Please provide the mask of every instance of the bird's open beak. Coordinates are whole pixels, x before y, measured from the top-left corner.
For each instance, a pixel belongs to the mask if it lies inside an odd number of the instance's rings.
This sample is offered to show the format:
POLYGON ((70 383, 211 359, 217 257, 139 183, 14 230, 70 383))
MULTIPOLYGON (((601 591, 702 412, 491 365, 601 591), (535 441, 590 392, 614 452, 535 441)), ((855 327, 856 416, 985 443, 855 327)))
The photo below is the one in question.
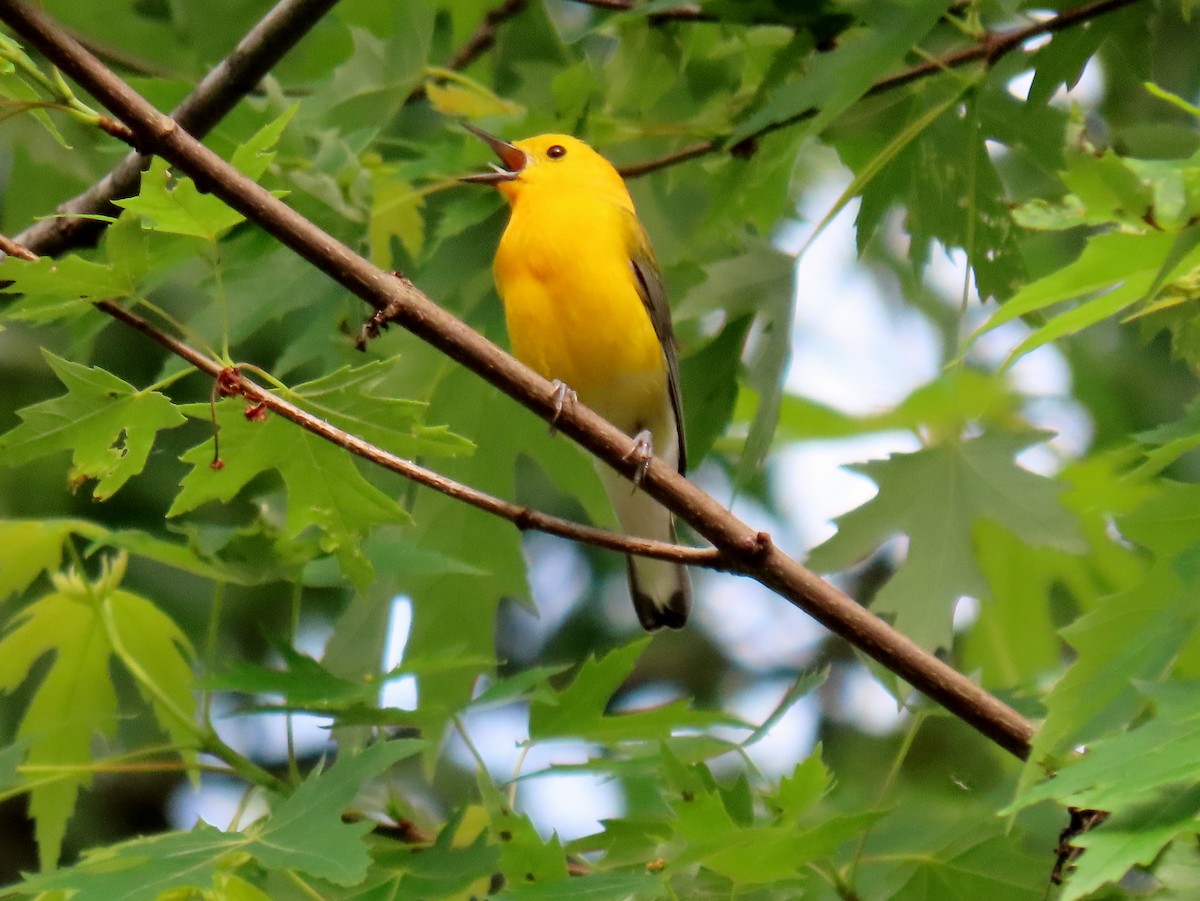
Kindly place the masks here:
POLYGON ((504 167, 491 164, 492 171, 463 177, 458 180, 465 182, 495 185, 516 179, 528 162, 525 152, 510 144, 464 121, 463 127, 479 138, 491 148, 499 158, 504 167))

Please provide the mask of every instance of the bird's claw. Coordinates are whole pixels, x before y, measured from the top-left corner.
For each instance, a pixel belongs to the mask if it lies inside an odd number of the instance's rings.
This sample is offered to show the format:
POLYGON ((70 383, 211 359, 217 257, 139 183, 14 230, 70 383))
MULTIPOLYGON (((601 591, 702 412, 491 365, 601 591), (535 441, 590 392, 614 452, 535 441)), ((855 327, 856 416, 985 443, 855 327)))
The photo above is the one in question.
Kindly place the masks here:
POLYGON ((553 413, 549 422, 549 434, 554 435, 557 431, 557 424, 565 407, 578 401, 578 394, 561 380, 555 379, 552 383, 554 389, 552 397, 553 403, 553 413))
POLYGON ((630 451, 626 454, 624 459, 637 462, 637 467, 633 476, 634 487, 640 487, 646 476, 653 456, 652 433, 648 430, 642 430, 633 437, 634 444, 630 451))

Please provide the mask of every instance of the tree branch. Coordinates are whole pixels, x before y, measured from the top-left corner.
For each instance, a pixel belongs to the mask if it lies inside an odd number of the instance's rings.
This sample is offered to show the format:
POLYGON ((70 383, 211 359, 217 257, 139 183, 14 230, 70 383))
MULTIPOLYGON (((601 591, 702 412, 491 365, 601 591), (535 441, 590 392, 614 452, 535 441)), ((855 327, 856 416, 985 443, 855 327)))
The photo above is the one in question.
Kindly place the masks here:
MULTIPOLYGON (((649 15, 655 21, 666 21, 673 20, 688 21, 711 22, 719 21, 718 17, 704 11, 696 5, 682 5, 681 6, 660 10, 649 15)), ((572 0, 572 2, 607 10, 626 12, 637 11, 638 5, 632 0, 572 0)))
MULTIPOLYGON (((226 367, 184 342, 167 334, 142 317, 109 300, 94 301, 95 307, 139 332, 217 381, 221 396, 238 395, 275 413, 314 434, 368 461, 414 482, 513 523, 519 530, 543 532, 592 546, 706 568, 726 569, 721 553, 713 548, 696 548, 620 534, 584 525, 501 499, 442 475, 389 452, 323 420, 251 381, 237 367, 226 367)), ((0 252, 29 261, 39 259, 32 251, 0 233, 0 252)))
MULTIPOLYGON (((282 0, 244 36, 223 62, 214 68, 171 114, 173 119, 199 140, 222 120, 339 0, 282 0)), ((135 151, 127 156, 111 172, 88 189, 57 207, 59 216, 35 223, 16 236, 16 241, 42 255, 58 255, 71 248, 93 244, 106 226, 104 221, 79 217, 97 214, 118 214, 111 202, 137 193, 140 175, 150 158, 135 151)), ((493 45, 498 25, 524 9, 528 0, 504 0, 500 6, 486 14, 482 23, 447 63, 450 69, 463 69, 493 45)), ((424 95, 423 84, 415 89, 410 98, 424 95)))
MULTIPOLYGON (((172 111, 172 117, 197 138, 203 138, 339 0, 280 0, 243 38, 223 61, 210 71, 195 89, 172 111)), ((150 158, 135 151, 129 154, 108 174, 82 193, 58 206, 58 217, 38 221, 16 236, 16 242, 41 255, 57 255, 69 248, 93 244, 106 225, 101 221, 79 217, 98 214, 117 215, 111 202, 137 193, 141 173, 150 158)))
MULTIPOLYGON (((383 272, 241 174, 152 107, 42 13, 16 0, 0 0, 0 18, 128 125, 141 142, 362 299, 548 421, 556 416, 554 386, 434 303, 414 286, 383 272)), ((751 528, 656 457, 648 465, 641 486, 720 550, 733 568, 751 576, 806 612, 1014 755, 1026 758, 1035 728, 1030 721, 781 551, 766 533, 751 528)), ((572 404, 557 416, 558 428, 629 479, 639 468, 632 439, 581 404, 572 404)))
POLYGON ((463 69, 493 46, 495 41, 498 25, 522 11, 527 5, 527 0, 505 0, 498 7, 486 13, 483 20, 476 30, 446 64, 447 68, 454 70, 463 69))
MULTIPOLYGON (((939 73, 974 62, 982 61, 990 68, 1006 55, 1036 37, 1057 32, 1141 1, 1137 0, 1096 0, 1025 27, 1001 32, 987 32, 971 45, 930 60, 926 60, 903 71, 876 81, 862 96, 872 97, 939 73)), ((735 155, 752 153, 756 141, 766 135, 795 125, 814 117, 819 110, 811 108, 794 115, 765 125, 729 148, 724 138, 699 141, 684 148, 653 158, 618 168, 624 178, 636 178, 693 159, 726 149, 735 155)), ((625 0, 609 0, 620 4, 625 0)))

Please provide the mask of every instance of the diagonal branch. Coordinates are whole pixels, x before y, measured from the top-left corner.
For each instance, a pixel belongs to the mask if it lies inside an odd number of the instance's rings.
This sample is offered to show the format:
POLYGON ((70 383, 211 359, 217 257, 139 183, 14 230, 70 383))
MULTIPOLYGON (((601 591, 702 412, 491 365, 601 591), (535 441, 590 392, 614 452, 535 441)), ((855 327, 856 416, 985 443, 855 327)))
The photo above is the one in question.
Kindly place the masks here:
MULTIPOLYGON (((381 271, 240 173, 151 106, 43 14, 16 0, 0 0, 0 18, 128 125, 142 143, 369 304, 483 378, 549 422, 557 416, 558 428, 629 479, 640 469, 632 439, 580 403, 556 412, 555 387, 433 302, 416 287, 381 271)), ((804 611, 1014 755, 1026 758, 1035 728, 1030 721, 781 551, 766 533, 751 528, 661 460, 654 457, 647 466, 641 486, 721 551, 731 568, 751 576, 804 611)))
MULTIPOLYGON (((251 381, 236 367, 226 367, 182 341, 167 334, 142 317, 108 299, 92 304, 108 315, 141 333, 217 381, 219 393, 225 396, 237 395, 256 405, 260 405, 316 435, 378 466, 481 510, 511 522, 519 529, 543 532, 601 548, 715 569, 726 569, 720 552, 711 548, 695 548, 619 534, 606 530, 587 526, 504 500, 449 478, 389 452, 325 421, 251 381)), ((0 233, 0 253, 29 261, 39 259, 35 253, 0 233)))
MULTIPOLYGON (((997 32, 987 31, 971 45, 922 62, 902 71, 878 80, 865 92, 864 97, 875 96, 947 70, 980 61, 990 68, 1005 56, 1034 38, 1060 31, 1136 3, 1141 0, 1095 0, 1025 27, 997 32)), ((729 147, 725 138, 703 140, 660 156, 621 167, 619 171, 626 178, 639 177, 690 160, 725 150, 735 155, 747 155, 753 152, 756 141, 766 135, 798 124, 814 117, 819 110, 811 108, 792 116, 767 124, 729 147)), ((621 4, 625 0, 612 0, 621 4)))
MULTIPOLYGON (((13 0, 0 0, 0 16, 128 124, 144 143, 359 296, 548 420, 554 413, 554 387, 436 305, 414 287, 381 272, 239 173, 164 117, 43 16, 13 0)), ((643 486, 727 554, 736 566, 786 597, 1014 753, 1025 756, 1034 727, 1014 711, 779 551, 765 534, 754 531, 658 459, 650 463, 643 486)), ((572 405, 558 420, 561 429, 628 477, 638 468, 630 454, 630 438, 581 405, 572 405)))

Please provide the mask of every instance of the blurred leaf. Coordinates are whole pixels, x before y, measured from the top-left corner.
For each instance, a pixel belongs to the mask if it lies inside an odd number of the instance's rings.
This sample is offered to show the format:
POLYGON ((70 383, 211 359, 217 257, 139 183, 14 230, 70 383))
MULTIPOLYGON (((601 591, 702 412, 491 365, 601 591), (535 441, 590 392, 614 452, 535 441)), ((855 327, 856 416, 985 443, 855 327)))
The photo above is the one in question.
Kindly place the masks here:
POLYGON ((0 279, 4 284, 2 291, 21 296, 4 310, 4 318, 34 322, 47 322, 80 315, 90 309, 94 300, 123 296, 128 293, 128 286, 114 268, 69 254, 59 258, 41 257, 33 262, 10 256, 0 261, 0 279))
MULTIPOLYGON (((1006 365, 1039 346, 1072 334, 1117 314, 1144 297, 1159 276, 1162 262, 1172 249, 1176 237, 1169 233, 1132 234, 1113 232, 1094 236, 1075 262, 1023 288, 973 334, 972 338, 1012 320, 1069 300, 1084 299, 1081 304, 1053 317, 1021 342, 1008 356, 1006 365)), ((1167 275, 1166 280, 1173 280, 1200 266, 1200 248, 1193 248, 1167 275)))
POLYGON ((934 436, 934 440, 957 437, 969 428, 983 425, 1019 427, 1021 422, 1018 412, 1020 397, 1004 376, 957 366, 946 369, 932 381, 917 388, 894 408, 875 414, 852 416, 810 399, 786 394, 782 401, 780 422, 777 437, 784 440, 838 438, 902 429, 934 436))
POLYGON ((395 176, 394 170, 387 167, 377 167, 371 172, 372 194, 369 230, 371 261, 380 268, 389 269, 394 265, 390 244, 392 237, 398 238, 408 255, 414 259, 419 259, 425 242, 425 220, 423 214, 424 200, 422 192, 415 190, 410 183, 395 176))
POLYGON ((1013 457, 1040 437, 1032 435, 989 433, 979 438, 940 445, 911 454, 896 454, 885 460, 849 467, 875 481, 880 491, 871 501, 838 519, 838 533, 813 551, 808 565, 821 573, 835 571, 866 557, 887 539, 901 532, 909 537, 907 559, 877 595, 872 608, 880 614, 894 614, 896 628, 926 648, 948 647, 951 636, 951 611, 961 595, 984 599, 988 590, 977 565, 973 539, 976 520, 991 521, 1020 536, 1023 542, 1047 545, 1070 551, 1082 551, 1077 525, 1059 501, 1059 486, 1014 464, 1013 457))
POLYGON ((899 890, 890 897, 895 901, 931 901, 936 898, 1005 898, 1014 901, 1043 901, 1048 880, 1044 858, 1030 855, 1001 836, 982 837, 969 831, 914 861, 900 864, 910 872, 899 890))
POLYGON ((836 50, 815 56, 806 68, 802 79, 783 85, 771 92, 763 106, 734 130, 729 143, 735 144, 768 125, 788 120, 814 109, 815 114, 805 127, 809 133, 818 133, 845 111, 852 103, 863 96, 875 80, 899 65, 912 46, 921 42, 945 11, 944 3, 922 0, 904 3, 888 1, 859 6, 855 11, 860 17, 860 28, 850 30, 841 36, 836 50))
POLYGON ((962 664, 969 671, 981 671, 981 683, 988 688, 1008 688, 1031 684, 1044 675, 1055 671, 1061 660, 1061 650, 1051 615, 1051 600, 1062 579, 1064 565, 1080 565, 1083 561, 1054 549, 1029 547, 1013 534, 991 523, 976 523, 977 562, 986 580, 989 597, 981 603, 978 620, 965 635, 962 664))
POLYGON ((208 690, 234 691, 249 694, 282 694, 285 706, 310 709, 356 701, 371 701, 379 694, 379 685, 358 683, 336 677, 312 658, 283 645, 276 645, 276 649, 284 658, 287 669, 275 669, 243 661, 205 678, 201 686, 208 690))
POLYGON ((589 658, 569 685, 558 691, 553 699, 534 698, 530 708, 530 738, 535 741, 571 736, 591 741, 609 742, 662 739, 676 729, 699 728, 715 725, 744 725, 734 717, 717 712, 690 710, 688 701, 680 700, 650 709, 605 715, 611 698, 628 676, 649 639, 639 639, 598 659, 589 658))
POLYGON ((466 119, 480 119, 491 116, 516 118, 526 112, 521 104, 499 96, 484 85, 461 73, 439 68, 431 68, 427 71, 433 77, 425 82, 425 90, 431 104, 444 115, 466 119))
POLYGON ((1014 809, 1052 798, 1067 806, 1108 811, 1113 815, 1093 831, 1075 839, 1074 844, 1087 849, 1072 875, 1063 898, 1081 898, 1107 882, 1117 882, 1131 866, 1151 863, 1165 845, 1181 833, 1194 833, 1200 809, 1200 789, 1196 788, 1197 762, 1200 758, 1200 726, 1197 721, 1197 682, 1138 686, 1155 705, 1155 717, 1131 731, 1112 735, 1088 745, 1087 753, 1059 768, 1053 778, 1025 788, 1013 803, 1014 809))
POLYGON ((173 832, 114 845, 91 852, 74 867, 34 876, 14 888, 26 896, 55 891, 71 892, 78 901, 158 901, 164 893, 183 888, 210 888, 217 873, 237 858, 233 855, 249 854, 264 867, 299 871, 343 886, 357 884, 365 879, 370 859, 363 845, 363 835, 372 828, 369 819, 345 824, 339 816, 367 780, 421 748, 419 741, 378 742, 359 754, 340 758, 328 772, 310 777, 274 810, 271 816, 243 832, 221 832, 201 822, 192 832, 173 832))
POLYGON ((349 432, 394 453, 407 457, 427 455, 453 455, 472 452, 475 446, 469 439, 453 433, 446 426, 427 426, 422 423, 429 405, 396 395, 402 380, 395 357, 353 367, 347 366, 314 380, 297 385, 288 392, 291 399, 308 411, 349 432))
MULTIPOLYGON (((732 319, 748 314, 757 315, 758 331, 748 343, 747 381, 757 394, 758 402, 738 467, 738 483, 742 483, 759 470, 770 446, 778 418, 783 390, 783 379, 790 356, 794 274, 792 261, 762 242, 755 242, 744 254, 706 264, 704 283, 690 292, 676 315, 697 316, 712 310, 722 310, 732 319)), ((721 351, 727 355, 729 348, 721 344, 721 351)), ((686 415, 688 399, 684 396, 686 415)))
POLYGON ((981 297, 1009 297, 1024 279, 1024 267, 1016 243, 1016 231, 1001 179, 986 145, 991 136, 981 113, 990 98, 969 81, 948 80, 944 85, 924 85, 912 98, 894 108, 885 106, 877 119, 841 127, 845 137, 838 137, 838 150, 856 172, 855 184, 863 197, 856 221, 858 250, 863 253, 890 210, 899 203, 906 212, 905 227, 912 237, 908 256, 918 273, 927 266, 932 249, 960 248, 967 254, 981 297))
POLYGON ((0 604, 14 594, 21 594, 42 572, 56 570, 60 566, 64 543, 72 533, 104 532, 83 520, 6 520, 0 521, 0 604))
POLYGON ((275 869, 294 869, 339 885, 355 885, 364 879, 371 861, 362 839, 372 828, 371 820, 349 823, 342 822, 341 814, 369 780, 401 760, 419 753, 424 746, 423 742, 408 740, 378 741, 357 754, 341 756, 328 771, 308 778, 263 821, 247 830, 245 849, 264 867, 275 869))
POLYGON ((581 901, 645 901, 662 897, 663 884, 661 879, 649 873, 590 873, 583 877, 578 877, 548 883, 520 884, 504 891, 498 898, 515 901, 558 901, 567 897, 581 901))
POLYGON ((1191 602, 1199 573, 1200 551, 1193 547, 1177 561, 1167 558, 1157 564, 1140 584, 1103 599, 1099 605, 1059 633, 1076 653, 1076 659, 1045 698, 1046 718, 1032 741, 1030 759, 1022 778, 1022 787, 1040 778, 1042 764, 1062 757, 1072 748, 1088 743, 1132 720, 1142 703, 1134 684, 1139 680, 1156 680, 1162 676, 1196 628, 1200 615, 1191 602))
POLYGON ((724 432, 732 415, 737 394, 738 375, 741 368, 741 355, 752 317, 745 316, 730 323, 702 349, 683 358, 680 364, 681 392, 685 400, 686 441, 690 467, 694 469, 707 455, 713 444, 724 432))
POLYGON ((137 684, 153 708, 161 726, 177 745, 186 747, 194 733, 190 721, 194 711, 188 641, 176 625, 147 600, 119 588, 125 567, 121 562, 112 571, 107 568, 96 583, 88 583, 76 574, 55 576, 54 590, 33 601, 7 623, 7 631, 0 643, 0 692, 13 693, 29 676, 34 666, 46 653, 54 656, 23 714, 17 736, 28 748, 24 766, 62 768, 53 779, 31 779, 29 810, 35 824, 42 869, 52 869, 59 859, 67 822, 73 814, 79 790, 91 784, 92 738, 97 734, 114 738, 119 710, 110 674, 110 658, 115 654, 125 663, 133 662, 157 686, 159 694, 149 694, 140 677, 137 684))
MULTIPOLYGON (((262 471, 277 470, 288 490, 286 536, 293 537, 312 525, 323 533, 322 550, 335 555, 349 578, 363 584, 371 577, 371 566, 360 545, 361 536, 373 525, 411 521, 409 516, 398 503, 365 480, 349 457, 332 444, 271 414, 261 421, 246 415, 245 401, 229 398, 215 405, 220 440, 222 466, 213 469, 214 451, 212 439, 186 452, 181 459, 193 467, 180 484, 180 490, 166 515, 176 517, 211 501, 228 502, 262 471), (281 447, 289 447, 289 454, 279 454, 281 447)), ((188 416, 207 421, 211 414, 209 404, 195 404, 181 408, 188 416)))
POLYGON ((1036 50, 1031 61, 1035 74, 1028 93, 1028 104, 1047 104, 1060 87, 1069 91, 1077 84, 1087 64, 1122 21, 1117 16, 1102 16, 1088 22, 1085 27, 1064 29, 1054 34, 1049 42, 1036 50))
POLYGON ((471 701, 471 708, 476 709, 486 709, 490 707, 502 705, 527 697, 551 704, 555 703, 552 689, 549 684, 551 678, 560 674, 570 667, 565 665, 533 667, 505 678, 494 681, 471 701))
POLYGON ((23 423, 0 437, 0 461, 11 467, 64 450, 72 450, 72 466, 67 478, 75 487, 91 479, 98 480, 92 495, 97 500, 107 500, 133 476, 143 471, 158 431, 182 425, 184 417, 165 395, 155 391, 140 391, 102 368, 79 365, 44 351, 44 357, 68 391, 65 395, 20 410, 23 423))

